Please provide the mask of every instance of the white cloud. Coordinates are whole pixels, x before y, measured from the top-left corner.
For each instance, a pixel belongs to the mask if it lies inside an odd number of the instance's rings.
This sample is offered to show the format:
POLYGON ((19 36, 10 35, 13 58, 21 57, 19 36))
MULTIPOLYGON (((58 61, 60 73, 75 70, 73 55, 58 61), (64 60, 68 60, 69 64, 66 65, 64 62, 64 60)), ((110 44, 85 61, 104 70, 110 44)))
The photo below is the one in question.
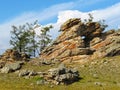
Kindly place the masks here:
POLYGON ((104 20, 103 19, 107 22, 105 23, 108 24, 109 28, 107 29, 112 29, 113 28, 118 29, 118 27, 120 24, 120 12, 119 14, 120 7, 120 3, 118 3, 110 7, 104 9, 91 11, 87 12, 83 12, 76 10, 67 10, 59 12, 58 17, 57 23, 53 24, 55 28, 59 28, 61 24, 65 22, 67 20, 71 18, 81 18, 83 20, 89 18, 88 14, 91 13, 93 15, 94 19, 94 21, 104 20))
POLYGON ((72 2, 68 2, 70 3, 65 3, 54 5, 50 7, 43 10, 44 11, 29 12, 24 13, 19 16, 16 17, 10 20, 0 24, 0 49, 4 49, 9 48, 9 44, 10 34, 11 26, 14 25, 18 26, 19 25, 25 24, 27 22, 31 23, 35 21, 35 20, 39 20, 41 22, 55 16, 57 16, 58 12, 66 9, 72 8, 73 5, 74 7, 74 3, 72 2))
POLYGON ((52 36, 55 38, 58 34, 58 32, 60 25, 68 19, 70 18, 74 18, 78 17, 83 18, 88 18, 88 13, 93 13, 93 15, 95 19, 96 20, 101 19, 105 19, 108 25, 114 28, 118 27, 119 24, 120 26, 120 16, 119 18, 120 14, 119 12, 120 8, 120 3, 117 4, 110 7, 104 9, 91 11, 87 12, 83 12, 76 10, 66 10, 68 9, 72 9, 78 6, 80 7, 84 7, 85 4, 85 6, 94 4, 100 2, 105 1, 103 0, 91 0, 88 2, 87 2, 83 0, 77 0, 73 2, 66 3, 55 5, 45 9, 46 10, 33 12, 28 12, 21 14, 21 15, 14 18, 10 20, 0 24, 0 49, 5 49, 9 47, 9 45, 10 33, 9 33, 11 29, 11 25, 17 25, 15 26, 23 24, 27 22, 31 22, 30 23, 36 20, 40 20, 38 21, 42 22, 48 19, 49 19, 58 15, 58 19, 56 23, 50 23, 53 24, 54 28, 51 32, 52 36))
MULTIPOLYGON (((79 3, 84 3, 86 6, 88 3, 91 4, 90 2, 87 2, 87 3, 83 0, 77 0, 73 2, 69 2, 60 4, 54 5, 45 9, 42 11, 29 12, 25 12, 22 14, 16 17, 15 17, 8 21, 8 20, 3 23, 0 23, 0 43, 1 41, 0 45, 0 49, 5 49, 9 48, 9 44, 10 34, 11 26, 14 25, 18 26, 19 25, 25 24, 27 22, 31 23, 35 21, 36 20, 40 20, 38 21, 42 22, 48 19, 49 19, 58 15, 58 12, 69 9, 71 9, 75 8, 75 7, 80 5, 81 4, 79 3)), ((51 31, 56 33, 58 32, 56 31, 51 31)), ((54 34, 53 36, 55 37, 56 35, 54 34)), ((92 0, 95 1, 99 1, 97 0, 92 0)), ((82 7, 83 5, 83 4, 81 5, 82 7)), ((57 26, 56 29, 58 29, 57 26)))

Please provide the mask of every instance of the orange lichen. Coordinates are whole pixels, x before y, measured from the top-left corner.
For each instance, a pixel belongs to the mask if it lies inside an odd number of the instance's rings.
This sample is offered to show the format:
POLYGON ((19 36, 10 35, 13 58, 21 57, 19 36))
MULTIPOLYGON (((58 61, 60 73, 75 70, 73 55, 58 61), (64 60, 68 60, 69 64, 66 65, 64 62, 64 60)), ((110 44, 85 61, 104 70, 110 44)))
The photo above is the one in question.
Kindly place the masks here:
POLYGON ((64 44, 62 45, 68 45, 72 43, 66 41, 62 43, 64 44))
POLYGON ((71 44, 66 48, 71 49, 72 49, 76 48, 76 44, 71 44))
POLYGON ((92 48, 96 49, 100 49, 98 48, 103 47, 110 44, 112 42, 108 41, 104 41, 100 43, 92 47, 92 48))

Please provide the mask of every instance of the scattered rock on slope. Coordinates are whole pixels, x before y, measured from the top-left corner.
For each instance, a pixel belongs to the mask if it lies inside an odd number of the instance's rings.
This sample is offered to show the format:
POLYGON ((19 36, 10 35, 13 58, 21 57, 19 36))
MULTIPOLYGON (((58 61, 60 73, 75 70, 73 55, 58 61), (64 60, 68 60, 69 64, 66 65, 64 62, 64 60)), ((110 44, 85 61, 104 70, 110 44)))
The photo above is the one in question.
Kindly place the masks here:
POLYGON ((52 84, 58 85, 61 84, 70 84, 74 82, 79 80, 79 73, 76 69, 72 69, 66 68, 62 63, 58 68, 55 68, 49 69, 46 73, 42 74, 44 75, 42 76, 44 81, 49 83, 52 84))
POLYGON ((21 70, 19 74, 19 77, 26 76, 34 76, 38 74, 33 70, 29 70, 25 69, 23 70, 21 70))

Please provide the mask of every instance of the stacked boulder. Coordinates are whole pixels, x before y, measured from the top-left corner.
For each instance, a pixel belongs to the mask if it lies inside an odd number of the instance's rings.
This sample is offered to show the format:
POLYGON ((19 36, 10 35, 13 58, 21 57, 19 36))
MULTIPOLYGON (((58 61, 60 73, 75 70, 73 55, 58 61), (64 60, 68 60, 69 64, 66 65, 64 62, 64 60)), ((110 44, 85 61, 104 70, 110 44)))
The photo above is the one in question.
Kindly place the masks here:
POLYGON ((12 49, 9 49, 5 51, 6 52, 2 54, 0 60, 3 61, 26 61, 28 59, 28 55, 24 53, 22 53, 22 54, 17 51, 12 49))
POLYGON ((80 79, 79 76, 79 72, 75 69, 66 68, 64 65, 65 64, 60 64, 58 68, 54 68, 50 69, 46 72, 43 74, 43 79, 47 82, 51 84, 59 85, 60 84, 70 84, 74 82, 79 80, 80 79))
POLYGON ((98 22, 86 22, 86 23, 81 21, 80 18, 72 18, 74 19, 70 19, 63 24, 60 29, 61 33, 59 37, 48 47, 44 49, 41 53, 40 58, 42 60, 56 60, 56 59, 61 61, 62 62, 81 62, 79 63, 85 62, 91 59, 95 59, 95 58, 108 56, 119 55, 120 53, 120 31, 116 32, 114 30, 112 31, 103 32, 105 27, 98 22))
POLYGON ((0 65, 1 71, 0 69, 1 73, 8 73, 13 72, 20 69, 21 67, 24 63, 24 61, 28 60, 28 55, 23 53, 24 54, 20 54, 18 51, 11 49, 7 49, 9 50, 5 50, 7 51, 1 55, 0 60, 0 65))

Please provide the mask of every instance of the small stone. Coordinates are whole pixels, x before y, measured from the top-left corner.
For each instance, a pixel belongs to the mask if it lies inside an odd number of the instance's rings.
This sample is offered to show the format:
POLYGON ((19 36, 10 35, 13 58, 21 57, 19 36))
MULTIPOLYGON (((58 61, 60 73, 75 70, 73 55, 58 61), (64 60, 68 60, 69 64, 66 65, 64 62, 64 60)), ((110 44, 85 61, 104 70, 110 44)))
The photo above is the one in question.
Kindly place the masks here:
POLYGON ((50 85, 50 88, 53 88, 54 86, 55 85, 50 85))
POLYGON ((24 78, 26 79, 30 79, 30 76, 25 76, 24 78))
POLYGON ((30 72, 29 71, 25 69, 26 70, 21 70, 19 74, 19 77, 25 76, 29 75, 30 72))
POLYGON ((34 76, 38 74, 36 72, 32 70, 33 71, 29 71, 29 76, 34 76))
POLYGON ((103 86, 104 85, 100 82, 95 82, 94 84, 99 86, 103 86))
POLYGON ((39 80, 35 83, 38 85, 42 85, 46 82, 43 80, 39 80))
POLYGON ((93 78, 98 79, 99 78, 97 74, 93 74, 93 78))
POLYGON ((59 69, 57 68, 53 68, 48 70, 49 75, 54 76, 60 75, 59 74, 59 69))
POLYGON ((20 73, 20 70, 18 70, 13 73, 18 74, 20 73))
POLYGON ((33 83, 29 84, 32 86, 35 84, 33 83))

